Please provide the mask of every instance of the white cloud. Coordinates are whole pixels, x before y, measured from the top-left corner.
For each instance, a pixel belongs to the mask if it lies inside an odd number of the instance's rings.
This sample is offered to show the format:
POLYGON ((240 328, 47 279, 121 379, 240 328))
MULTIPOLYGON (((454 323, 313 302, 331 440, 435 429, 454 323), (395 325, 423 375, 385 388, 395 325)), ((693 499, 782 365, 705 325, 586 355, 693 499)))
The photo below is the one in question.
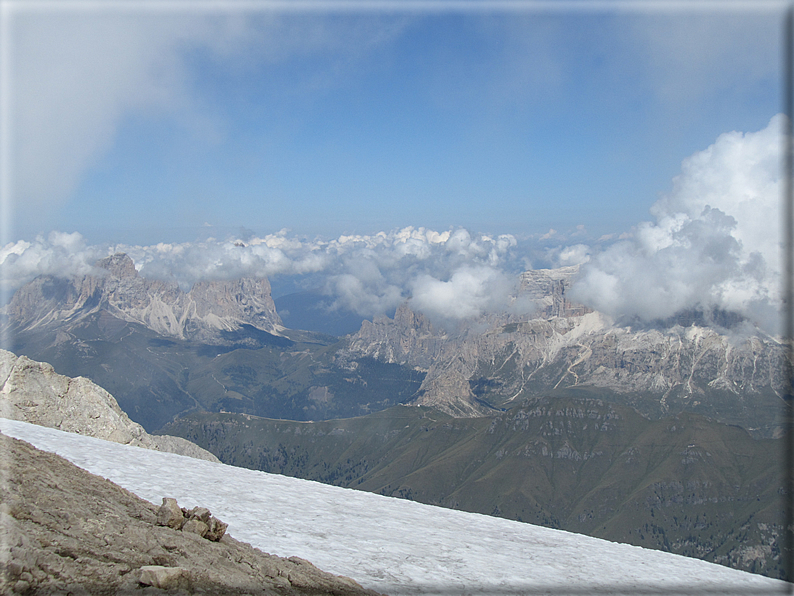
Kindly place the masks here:
MULTIPOLYGON (((671 191, 652 207, 654 222, 642 222, 600 251, 583 243, 546 249, 548 261, 558 266, 582 264, 582 276, 570 296, 618 319, 637 317, 648 320, 668 317, 684 309, 715 307, 739 312, 771 331, 777 327, 780 277, 779 174, 781 116, 776 116, 762 131, 744 134, 732 132, 721 135, 712 146, 685 159, 671 191)), ((442 325, 508 307, 516 274, 527 260, 514 237, 479 235, 461 228, 440 231, 411 227, 368 235, 345 235, 331 240, 302 238, 284 230, 274 234, 191 243, 163 243, 147 246, 87 246, 79 234, 54 233, 31 242, 11 243, 0 250, 3 281, 12 289, 40 274, 84 274, 96 259, 120 250, 131 255, 143 276, 174 279, 186 288, 199 279, 219 279, 246 276, 314 276, 333 300, 333 307, 349 309, 369 317, 389 312, 404 300, 442 325)))
MULTIPOLYGON (((781 237, 779 210, 781 188, 780 161, 782 116, 775 116, 764 130, 752 133, 726 132, 712 146, 684 160, 671 192, 652 206, 653 222, 643 222, 598 253, 585 243, 549 249, 548 260, 559 266, 583 263, 581 276, 570 296, 618 319, 637 317, 648 320, 668 317, 688 308, 719 308, 738 312, 772 332, 778 326, 781 237)), ((388 312, 404 300, 442 325, 508 307, 517 271, 525 261, 514 237, 479 235, 461 228, 442 231, 410 227, 371 235, 345 235, 332 240, 302 238, 283 230, 271 235, 179 244, 88 246, 80 235, 55 232, 31 242, 14 242, 0 249, 3 281, 11 290, 39 274, 85 274, 97 258, 119 251, 130 253, 143 276, 174 279, 187 288, 199 279, 225 279, 243 276, 318 275, 335 308, 349 309, 369 317, 388 312)))
POLYGON ((326 250, 336 253, 338 260, 334 267, 341 273, 330 276, 325 291, 335 298, 335 306, 349 309, 367 316, 381 314, 391 310, 410 297, 413 308, 428 315, 437 322, 442 318, 453 320, 479 315, 494 307, 497 303, 506 304, 516 278, 510 276, 512 286, 508 288, 500 282, 506 275, 499 268, 511 266, 511 250, 517 243, 514 237, 507 235, 496 236, 475 235, 461 228, 443 232, 410 227, 401 230, 369 236, 344 237, 327 245, 326 250), (485 278, 491 279, 490 287, 476 281, 485 278), (491 297, 484 296, 490 290, 491 297))
POLYGON ((51 232, 47 237, 39 236, 32 242, 20 241, 8 244, 0 250, 0 283, 4 290, 14 290, 39 275, 84 275, 90 273, 96 260, 104 256, 100 248, 87 246, 79 233, 71 233, 51 232))
POLYGON ((400 287, 389 284, 372 263, 365 262, 366 266, 358 273, 364 273, 369 269, 372 275, 355 275, 351 273, 344 273, 331 276, 325 286, 325 291, 336 299, 331 308, 344 308, 355 312, 363 316, 370 317, 381 315, 393 310, 405 300, 404 292, 400 287))
POLYGON ((59 13, 20 12, 14 16, 13 38, 14 76, 12 90, 14 97, 15 196, 17 205, 33 203, 36 207, 61 202, 72 194, 84 173, 112 143, 123 118, 130 114, 146 110, 174 115, 197 114, 195 104, 189 98, 185 69, 179 53, 189 43, 205 42, 221 33, 205 19, 82 13, 70 15, 59 13))
POLYGON ((448 327, 456 321, 474 318, 484 313, 505 310, 509 305, 509 299, 516 286, 516 278, 496 269, 486 266, 464 266, 454 271, 447 281, 437 279, 426 274, 419 275, 412 283, 412 297, 410 301, 411 308, 425 314, 436 324, 448 327))
POLYGON ((573 289, 571 296, 615 317, 665 318, 687 308, 720 308, 739 312, 769 330, 776 330, 778 323, 781 239, 780 218, 781 189, 780 184, 782 115, 773 118, 765 129, 754 133, 729 132, 721 135, 712 146, 683 160, 681 174, 675 178, 672 192, 658 201, 651 210, 657 221, 638 224, 633 234, 596 255, 582 270, 582 278, 573 289))
POLYGON ((286 276, 319 275, 325 292, 333 299, 333 307, 347 309, 369 317, 387 313, 412 296, 416 308, 434 317, 467 318, 506 304, 517 272, 512 253, 517 241, 510 235, 490 236, 473 234, 463 228, 440 232, 423 228, 408 228, 369 235, 343 236, 333 240, 307 239, 291 235, 285 230, 261 237, 233 238, 192 243, 161 243, 146 246, 132 245, 88 246, 80 235, 54 232, 47 238, 39 237, 33 242, 12 243, 0 250, 0 269, 2 280, 9 289, 15 289, 38 275, 81 275, 91 272, 94 261, 110 254, 124 251, 134 260, 141 276, 174 280, 186 289, 199 280, 286 276))
POLYGON ((781 195, 782 141, 783 115, 773 117, 766 129, 753 133, 730 132, 721 135, 713 145, 683 161, 681 174, 674 179, 672 193, 664 197, 652 207, 651 212, 662 225, 678 225, 666 221, 697 218, 707 206, 719 209, 737 220, 733 236, 742 244, 746 255, 758 251, 773 270, 780 271, 781 195))
POLYGON ((549 258, 556 266, 560 267, 576 265, 580 265, 589 261, 590 259, 591 250, 589 246, 584 244, 576 244, 576 245, 554 248, 549 251, 549 258))

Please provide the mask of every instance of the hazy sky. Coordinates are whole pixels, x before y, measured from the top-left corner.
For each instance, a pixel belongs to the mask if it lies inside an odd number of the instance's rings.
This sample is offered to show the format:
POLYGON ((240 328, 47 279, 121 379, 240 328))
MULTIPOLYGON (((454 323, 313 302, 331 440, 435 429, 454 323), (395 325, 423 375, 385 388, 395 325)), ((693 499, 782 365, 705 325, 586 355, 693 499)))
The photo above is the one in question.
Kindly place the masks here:
MULTIPOLYGON (((780 111, 782 3, 699 3, 697 11, 670 4, 582 4, 516 3, 504 10, 461 7, 461 3, 411 4, 411 11, 379 7, 377 0, 357 5, 324 4, 288 12, 266 4, 128 3, 38 3, 34 1, 3 3, 4 179, 4 254, 20 255, 30 243, 73 253, 89 247, 175 245, 215 239, 282 237, 294 243, 384 234, 393 240, 409 225, 438 234, 465 231, 475 243, 482 233, 494 244, 464 266, 487 287, 493 280, 476 268, 497 266, 492 255, 500 234, 515 244, 498 250, 517 268, 586 262, 608 276, 626 258, 637 268, 681 266, 680 262, 647 254, 667 248, 679 233, 695 239, 680 217, 701 221, 706 205, 740 224, 710 221, 739 244, 732 269, 708 270, 723 281, 751 267, 761 224, 778 228, 768 217, 777 202, 777 139, 780 123, 769 124, 780 111), (718 140, 766 131, 766 143, 764 168, 755 168, 742 151, 703 157, 718 140), (766 210, 739 206, 746 186, 762 193, 766 210), (733 200, 714 190, 726 172, 733 177, 733 200)), ((463 278, 461 260, 442 270, 424 269, 407 282, 393 283, 378 260, 374 277, 387 286, 375 297, 392 305, 431 278, 441 284, 463 278)), ((350 262, 333 272, 367 282, 350 262)), ((588 288, 603 295, 604 276, 590 275, 588 288)), ((761 251, 767 276, 779 255, 761 251)), ((723 300, 724 288, 707 295, 723 300)))

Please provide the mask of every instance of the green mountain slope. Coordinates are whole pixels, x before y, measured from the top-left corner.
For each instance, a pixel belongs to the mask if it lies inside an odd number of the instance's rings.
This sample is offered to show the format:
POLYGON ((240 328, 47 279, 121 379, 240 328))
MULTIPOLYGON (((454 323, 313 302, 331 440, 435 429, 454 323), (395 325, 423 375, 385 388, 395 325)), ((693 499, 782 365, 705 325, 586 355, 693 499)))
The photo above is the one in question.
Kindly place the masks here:
POLYGON ((229 414, 192 413, 167 426, 165 431, 194 441, 227 463, 466 510, 495 515, 682 554, 775 576, 780 573, 776 537, 780 529, 778 441, 752 439, 744 430, 688 413, 652 422, 630 408, 594 400, 560 397, 535 399, 491 418, 455 419, 428 408, 398 407, 358 418, 304 423, 229 414))

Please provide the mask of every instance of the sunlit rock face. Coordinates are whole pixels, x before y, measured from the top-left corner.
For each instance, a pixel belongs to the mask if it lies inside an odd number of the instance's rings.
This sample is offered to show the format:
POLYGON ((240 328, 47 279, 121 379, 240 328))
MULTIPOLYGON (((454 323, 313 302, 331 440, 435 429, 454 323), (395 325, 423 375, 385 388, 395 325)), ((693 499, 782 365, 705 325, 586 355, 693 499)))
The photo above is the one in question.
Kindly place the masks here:
POLYGON ((204 281, 196 283, 188 292, 183 291, 176 282, 148 279, 139 276, 131 259, 126 254, 117 254, 96 262, 96 275, 65 278, 50 276, 40 276, 17 291, 5 309, 10 321, 21 330, 73 322, 102 310, 123 321, 139 323, 161 335, 212 342, 223 338, 223 332, 233 332, 245 324, 276 335, 282 328, 271 294, 270 284, 266 278, 244 278, 231 281, 204 281))
POLYGON ((427 372, 415 404, 431 406, 456 416, 484 416, 519 399, 560 391, 586 392, 632 405, 647 416, 656 417, 686 410, 700 412, 726 422, 739 424, 760 436, 772 436, 778 430, 783 382, 781 364, 785 353, 782 342, 747 322, 723 313, 684 313, 679 317, 651 323, 618 324, 605 315, 569 300, 568 291, 578 272, 576 266, 558 269, 529 271, 522 274, 516 299, 525 301, 524 314, 489 315, 460 324, 456 333, 434 327, 422 314, 402 305, 393 319, 381 318, 366 324, 350 339, 349 350, 356 355, 368 355, 389 363, 406 364, 427 372))

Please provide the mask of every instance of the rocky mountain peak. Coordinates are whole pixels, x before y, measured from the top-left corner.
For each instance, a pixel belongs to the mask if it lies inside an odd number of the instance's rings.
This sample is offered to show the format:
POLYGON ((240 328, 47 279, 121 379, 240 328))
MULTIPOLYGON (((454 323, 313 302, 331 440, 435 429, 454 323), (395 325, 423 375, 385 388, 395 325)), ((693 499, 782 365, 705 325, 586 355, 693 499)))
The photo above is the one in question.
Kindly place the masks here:
POLYGON ((131 258, 125 253, 117 253, 108 257, 98 260, 95 264, 96 267, 107 270, 112 276, 119 278, 124 278, 137 277, 138 273, 131 258))
POLYGON ((262 301, 269 301, 271 294, 271 286, 266 278, 241 278, 236 280, 206 281, 197 282, 191 289, 188 295, 195 301, 198 315, 203 316, 212 312, 219 315, 225 312, 240 311, 251 316, 256 316, 262 301))
POLYGON ((579 274, 579 265, 551 269, 528 270, 521 274, 519 289, 519 295, 530 299, 537 305, 536 317, 543 318, 580 316, 593 311, 582 304, 571 302, 566 294, 579 274))
POLYGON ((10 322, 17 330, 66 324, 78 324, 86 317, 101 311, 123 321, 141 324, 161 335, 212 343, 224 343, 224 333, 236 331, 246 324, 265 332, 278 335, 283 328, 271 296, 270 284, 266 278, 246 278, 229 281, 200 281, 188 292, 184 292, 176 282, 144 278, 139 275, 131 258, 122 252, 99 260, 96 267, 107 271, 107 275, 90 275, 70 277, 40 276, 17 291, 6 309, 10 322))
MULTIPOLYGON (((413 311, 410 307, 407 302, 403 302, 396 310, 394 317, 395 324, 402 327, 413 329, 420 335, 431 335, 436 333, 436 331, 428 318, 422 313, 413 311)), ((443 333, 443 330, 439 330, 438 333, 443 333)))

